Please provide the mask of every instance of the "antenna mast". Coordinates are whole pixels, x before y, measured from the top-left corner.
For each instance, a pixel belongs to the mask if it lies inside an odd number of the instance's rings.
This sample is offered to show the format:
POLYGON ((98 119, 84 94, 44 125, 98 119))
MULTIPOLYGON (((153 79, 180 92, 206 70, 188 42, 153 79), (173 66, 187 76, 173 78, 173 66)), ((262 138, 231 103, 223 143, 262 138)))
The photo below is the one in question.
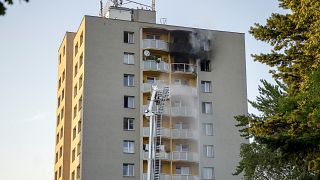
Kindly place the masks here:
POLYGON ((156 2, 155 1, 157 0, 152 0, 152 11, 155 11, 156 2))
POLYGON ((103 4, 102 0, 100 0, 100 9, 99 14, 102 18, 103 16, 103 4))

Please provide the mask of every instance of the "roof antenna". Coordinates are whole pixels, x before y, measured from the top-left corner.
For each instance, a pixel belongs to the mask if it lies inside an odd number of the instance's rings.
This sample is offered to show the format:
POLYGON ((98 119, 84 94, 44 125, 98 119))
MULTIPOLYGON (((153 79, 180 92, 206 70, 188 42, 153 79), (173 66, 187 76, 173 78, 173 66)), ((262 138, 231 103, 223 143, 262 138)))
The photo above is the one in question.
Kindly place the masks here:
POLYGON ((103 17, 103 4, 102 0, 100 0, 100 9, 99 13, 100 17, 103 17))
POLYGON ((155 10, 156 3, 155 0, 152 0, 152 11, 156 11, 155 10))

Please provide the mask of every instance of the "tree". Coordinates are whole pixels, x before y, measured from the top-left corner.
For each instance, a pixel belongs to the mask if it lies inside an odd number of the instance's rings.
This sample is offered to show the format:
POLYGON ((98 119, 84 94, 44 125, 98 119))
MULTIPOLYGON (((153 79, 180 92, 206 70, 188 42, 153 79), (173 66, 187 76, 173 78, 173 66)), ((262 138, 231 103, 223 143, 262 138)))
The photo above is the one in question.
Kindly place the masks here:
POLYGON ((275 69, 271 72, 276 82, 275 86, 263 80, 259 90, 260 96, 258 96, 255 102, 249 101, 253 107, 259 110, 262 114, 258 116, 253 114, 237 116, 238 126, 242 128, 240 131, 245 138, 254 138, 254 143, 250 144, 243 144, 241 150, 241 155, 242 159, 237 168, 235 175, 239 174, 243 172, 246 179, 264 179, 261 177, 266 177, 266 179, 301 179, 320 178, 319 172, 320 168, 320 71, 319 67, 320 61, 320 1, 316 0, 279 0, 281 8, 291 11, 287 14, 272 14, 265 25, 256 24, 248 31, 257 39, 269 43, 273 48, 271 52, 265 54, 253 55, 254 59, 275 69))
MULTIPOLYGON (((5 15, 6 11, 7 10, 6 5, 13 5, 13 0, 3 0, 5 1, 0 1, 0 16, 1 16, 5 15)), ((24 0, 25 2, 29 2, 29 0, 24 0)))

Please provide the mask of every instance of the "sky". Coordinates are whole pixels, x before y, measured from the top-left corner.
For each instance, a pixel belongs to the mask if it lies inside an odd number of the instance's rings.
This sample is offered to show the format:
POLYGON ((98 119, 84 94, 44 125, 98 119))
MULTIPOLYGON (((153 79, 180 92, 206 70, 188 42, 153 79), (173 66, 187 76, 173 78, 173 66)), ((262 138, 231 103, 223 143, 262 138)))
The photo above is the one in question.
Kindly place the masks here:
MULTIPOLYGON (((1 65, 0 74, 1 79, 0 94, 0 135, 2 141, 0 148, 0 180, 45 180, 53 179, 53 166, 55 137, 55 120, 57 77, 57 51, 66 31, 76 31, 84 15, 98 15, 99 7, 99 0, 57 0, 53 1, 43 0, 32 0, 28 3, 16 1, 14 6, 9 7, 6 15, 0 18, 0 61, 1 65)), ((258 92, 259 79, 272 80, 268 72, 268 67, 254 61, 249 54, 267 52, 271 49, 267 44, 255 40, 248 32, 249 28, 256 22, 264 24, 272 12, 282 12, 278 7, 278 2, 274 0, 201 0, 194 1, 187 0, 157 0, 156 5, 158 23, 160 18, 167 18, 167 24, 191 27, 246 33, 246 58, 248 99, 254 100, 258 92)), ((151 0, 136 0, 142 3, 151 4, 151 0)), ((258 112, 249 107, 249 112, 258 112)))

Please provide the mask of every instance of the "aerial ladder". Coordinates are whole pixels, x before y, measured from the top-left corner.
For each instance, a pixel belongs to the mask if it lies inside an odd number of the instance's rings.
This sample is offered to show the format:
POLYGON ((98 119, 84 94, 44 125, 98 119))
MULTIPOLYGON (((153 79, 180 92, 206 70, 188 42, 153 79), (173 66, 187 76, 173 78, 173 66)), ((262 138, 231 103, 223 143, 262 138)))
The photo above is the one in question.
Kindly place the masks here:
POLYGON ((162 114, 164 110, 165 104, 165 102, 169 100, 169 87, 165 87, 161 88, 159 86, 155 85, 153 86, 152 87, 152 91, 150 101, 148 106, 146 110, 145 111, 145 115, 149 120, 149 131, 148 154, 147 180, 160 180, 161 172, 161 155, 164 151, 164 146, 162 145, 161 138, 162 118, 162 114))

